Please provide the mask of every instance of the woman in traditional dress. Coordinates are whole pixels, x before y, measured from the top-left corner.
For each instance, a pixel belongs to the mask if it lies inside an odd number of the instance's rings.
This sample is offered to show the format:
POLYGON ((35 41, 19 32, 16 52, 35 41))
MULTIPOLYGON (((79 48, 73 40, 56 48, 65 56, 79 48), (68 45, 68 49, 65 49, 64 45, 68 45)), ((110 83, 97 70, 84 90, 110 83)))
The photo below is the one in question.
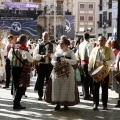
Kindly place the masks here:
MULTIPOLYGON (((54 68, 59 67, 60 64, 68 64, 68 65, 70 69, 71 70, 63 75, 61 75, 57 74, 57 69, 53 69, 51 76, 52 78, 52 92, 51 99, 52 97, 51 103, 56 104, 57 104, 55 108, 55 110, 60 110, 60 106, 63 105, 65 110, 66 110, 70 109, 67 107, 70 106, 75 105, 79 103, 79 97, 78 90, 75 80, 74 67, 73 69, 72 65, 75 65, 77 61, 75 55, 73 51, 68 48, 68 47, 70 44, 69 40, 66 40, 68 39, 64 37, 61 41, 60 39, 60 46, 59 51, 56 51, 53 57, 51 62, 54 67, 54 68)), ((64 69, 65 69, 65 67, 61 68, 64 69)), ((65 71, 67 71, 66 69, 65 71)))
MULTIPOLYGON (((115 105, 115 107, 120 107, 120 83, 119 82, 116 82, 115 78, 113 77, 113 90, 115 90, 116 93, 118 93, 118 100, 117 100, 117 104, 115 105)), ((120 52, 117 54, 116 61, 114 67, 115 67, 115 71, 113 71, 113 75, 115 75, 116 73, 120 72, 120 52), (115 72, 115 71, 117 71, 115 72)))
POLYGON ((4 47, 4 44, 2 42, 2 38, 0 38, 0 82, 3 82, 5 78, 5 64, 4 53, 4 49, 3 51, 4 47))

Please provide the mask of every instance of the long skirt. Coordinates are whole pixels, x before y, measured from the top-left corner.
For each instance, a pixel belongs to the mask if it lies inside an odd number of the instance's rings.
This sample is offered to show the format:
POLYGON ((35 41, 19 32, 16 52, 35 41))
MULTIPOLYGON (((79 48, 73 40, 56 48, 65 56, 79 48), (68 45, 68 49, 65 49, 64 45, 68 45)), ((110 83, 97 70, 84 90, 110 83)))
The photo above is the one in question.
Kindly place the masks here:
MULTIPOLYGON (((55 104, 59 103, 57 102, 52 101, 52 79, 51 76, 46 86, 44 98, 47 103, 55 104)), ((78 90, 77 83, 75 80, 75 92, 74 90, 75 96, 75 101, 72 102, 68 101, 59 102, 60 105, 72 106, 80 103, 79 93, 78 90)))

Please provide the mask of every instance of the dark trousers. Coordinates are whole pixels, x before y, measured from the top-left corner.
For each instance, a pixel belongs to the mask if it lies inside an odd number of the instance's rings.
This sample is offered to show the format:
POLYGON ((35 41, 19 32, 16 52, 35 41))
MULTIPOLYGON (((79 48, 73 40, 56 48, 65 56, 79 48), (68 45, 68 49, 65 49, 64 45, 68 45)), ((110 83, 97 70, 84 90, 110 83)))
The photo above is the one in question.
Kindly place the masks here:
POLYGON ((93 79, 90 75, 90 96, 93 95, 93 79))
POLYGON ((81 65, 83 71, 83 75, 82 77, 83 81, 82 79, 83 88, 83 92, 84 98, 89 98, 90 95, 89 94, 90 80, 90 75, 88 73, 88 64, 81 64, 81 65))
POLYGON ((99 90, 101 84, 102 90, 102 100, 103 106, 107 106, 108 98, 108 86, 109 78, 109 74, 104 80, 104 82, 95 82, 94 80, 93 89, 93 101, 96 106, 100 105, 99 104, 99 90))
POLYGON ((6 81, 5 86, 8 87, 9 87, 10 82, 11 72, 10 60, 8 59, 6 59, 6 63, 5 67, 6 73, 6 81))
POLYGON ((22 68, 20 67, 15 67, 17 68, 12 68, 13 82, 13 86, 15 94, 14 100, 13 103, 14 101, 13 105, 15 106, 19 106, 20 104, 20 102, 23 94, 24 96, 26 89, 26 87, 25 86, 21 87, 19 87, 20 77, 22 70, 22 68))
POLYGON ((43 92, 44 80, 46 77, 46 83, 48 82, 53 66, 50 64, 39 64, 38 69, 38 74, 37 83, 36 81, 38 88, 38 93, 39 97, 43 97, 43 92))

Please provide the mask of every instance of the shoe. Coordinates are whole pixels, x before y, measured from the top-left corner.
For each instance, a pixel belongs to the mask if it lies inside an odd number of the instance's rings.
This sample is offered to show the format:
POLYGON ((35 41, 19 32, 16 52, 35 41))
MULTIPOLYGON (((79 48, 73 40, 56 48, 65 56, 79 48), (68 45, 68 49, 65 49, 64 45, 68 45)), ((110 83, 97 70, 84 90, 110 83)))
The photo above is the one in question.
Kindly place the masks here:
POLYGON ((57 104, 55 108, 55 112, 56 111, 60 110, 60 105, 57 104))
POLYGON ((69 110, 68 106, 64 106, 64 110, 69 110))
POLYGON ((13 106, 13 109, 17 110, 26 109, 26 107, 24 107, 20 105, 21 106, 13 106))
POLYGON ((120 108, 120 104, 117 104, 114 106, 120 108))
POLYGON ((83 93, 80 93, 80 96, 83 96, 83 93))
POLYGON ((96 105, 94 105, 93 110, 98 110, 98 106, 96 105))
POLYGON ((4 86, 3 89, 9 88, 9 86, 4 86))
POLYGON ((41 101, 42 99, 42 97, 39 97, 38 100, 41 101))
POLYGON ((107 106, 103 106, 103 109, 101 110, 108 110, 107 106))
POLYGON ((27 95, 24 95, 25 98, 27 98, 27 95))
POLYGON ((94 104, 93 109, 94 110, 98 110, 98 106, 94 104))
POLYGON ((94 99, 90 97, 86 98, 83 99, 86 100, 92 101, 94 99))

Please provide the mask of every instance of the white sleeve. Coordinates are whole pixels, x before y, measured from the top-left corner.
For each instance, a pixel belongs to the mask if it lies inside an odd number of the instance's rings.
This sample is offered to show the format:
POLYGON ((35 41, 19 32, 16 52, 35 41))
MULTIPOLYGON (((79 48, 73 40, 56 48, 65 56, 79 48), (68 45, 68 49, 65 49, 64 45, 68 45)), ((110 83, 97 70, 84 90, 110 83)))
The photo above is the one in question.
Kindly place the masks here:
POLYGON ((89 57, 91 52, 94 47, 92 43, 89 43, 87 47, 87 49, 88 57, 89 57))
POLYGON ((8 52, 7 54, 7 46, 9 45, 6 45, 4 49, 4 56, 7 56, 8 52))
POLYGON ((57 61, 56 52, 55 53, 52 58, 51 63, 54 67, 57 61))
POLYGON ((77 63, 77 59, 73 51, 71 51, 71 59, 65 59, 69 64, 74 65, 77 63))
POLYGON ((12 47, 8 53, 8 57, 10 60, 11 61, 13 56, 12 53, 13 49, 12 47))
POLYGON ((113 51, 112 50, 111 48, 110 51, 110 60, 105 62, 109 65, 110 65, 114 63, 115 61, 115 56, 113 51))
POLYGON ((115 68, 119 67, 117 65, 119 58, 120 53, 118 53, 116 57, 115 63, 114 66, 115 68))
POLYGON ((22 51, 22 57, 23 59, 27 59, 29 62, 33 62, 33 58, 30 53, 26 51, 22 51))
POLYGON ((75 54, 75 55, 77 59, 78 61, 80 57, 79 54, 79 50, 78 48, 75 54))
POLYGON ((39 54, 39 43, 34 50, 33 53, 33 59, 38 61, 41 60, 42 55, 39 54))
POLYGON ((94 49, 93 49, 89 57, 89 62, 88 67, 88 71, 91 71, 93 66, 92 59, 94 58, 94 54, 92 53, 94 53, 94 49))

